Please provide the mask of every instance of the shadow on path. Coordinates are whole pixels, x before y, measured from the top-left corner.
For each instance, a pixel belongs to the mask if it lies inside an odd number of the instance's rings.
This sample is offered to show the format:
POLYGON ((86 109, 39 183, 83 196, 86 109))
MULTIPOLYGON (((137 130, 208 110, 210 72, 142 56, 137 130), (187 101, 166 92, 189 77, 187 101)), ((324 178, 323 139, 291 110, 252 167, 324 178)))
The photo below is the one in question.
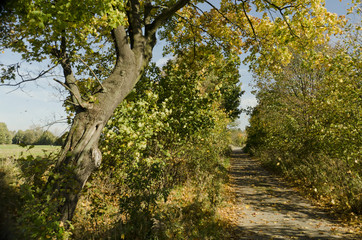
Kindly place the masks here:
POLYGON ((344 239, 362 239, 361 237, 356 236, 343 227, 334 222, 327 213, 315 207, 276 177, 261 167, 260 163, 256 160, 252 159, 239 148, 233 148, 231 167, 230 173, 234 187, 237 200, 237 204, 241 205, 238 222, 239 239, 319 239, 323 240, 344 239))

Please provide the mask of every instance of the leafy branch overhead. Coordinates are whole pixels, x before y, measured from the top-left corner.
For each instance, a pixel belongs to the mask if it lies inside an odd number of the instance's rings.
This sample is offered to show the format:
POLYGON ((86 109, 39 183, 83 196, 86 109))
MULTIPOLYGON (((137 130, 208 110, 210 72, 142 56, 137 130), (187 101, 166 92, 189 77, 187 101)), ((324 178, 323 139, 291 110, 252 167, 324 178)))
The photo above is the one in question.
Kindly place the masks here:
POLYGON ((114 68, 117 56, 125 52, 119 45, 123 37, 135 54, 145 52, 150 56, 152 51, 143 48, 149 43, 155 44, 155 35, 160 26, 164 26, 164 32, 160 35, 174 43, 167 46, 168 52, 181 51, 180 45, 191 44, 217 44, 226 51, 232 51, 250 50, 251 54, 248 59, 257 66, 268 67, 279 61, 288 62, 291 56, 288 47, 295 48, 299 45, 307 46, 319 44, 326 40, 325 33, 331 34, 339 31, 338 24, 343 23, 342 19, 338 19, 336 15, 327 12, 321 0, 277 1, 260 0, 250 1, 222 1, 219 8, 210 1, 118 1, 114 0, 100 1, 43 1, 17 0, 16 7, 10 9, 8 14, 2 13, 2 29, 7 31, 7 37, 2 38, 2 46, 22 54, 23 59, 27 61, 42 61, 49 58, 53 64, 63 64, 67 62, 77 69, 74 74, 81 76, 83 74, 92 75, 87 65, 91 67, 99 79, 104 80, 114 68), (125 29, 124 36, 117 29, 118 25, 125 29), (173 16, 175 21, 170 21, 165 24, 166 20, 173 16), (185 6, 177 15, 173 13, 185 6), (257 12, 257 16, 252 16, 251 11, 257 12), (203 6, 199 6, 198 2, 205 2, 203 6), (82 56, 78 60, 76 56, 82 56))
MULTIPOLYGON (((114 69, 117 62, 127 54, 142 55, 146 59, 151 59, 152 48, 155 44, 155 34, 158 28, 175 12, 189 1, 184 0, 170 3, 160 8, 154 6, 149 2, 130 1, 126 2, 119 1, 37 1, 18 0, 15 5, 10 5, 9 10, 2 13, 2 28, 9 33, 7 37, 2 39, 2 46, 22 54, 22 58, 29 62, 34 61, 40 62, 47 59, 51 60, 52 64, 62 66, 65 74, 65 80, 63 84, 75 98, 76 102, 84 107, 85 103, 79 102, 81 93, 76 87, 75 81, 86 75, 93 77, 101 84, 103 90, 107 89, 99 82, 104 81, 103 85, 111 87, 113 85, 107 83, 106 79, 114 69)), ((136 64, 143 65, 141 61, 136 64)), ((38 79, 34 78, 27 81, 38 79)))

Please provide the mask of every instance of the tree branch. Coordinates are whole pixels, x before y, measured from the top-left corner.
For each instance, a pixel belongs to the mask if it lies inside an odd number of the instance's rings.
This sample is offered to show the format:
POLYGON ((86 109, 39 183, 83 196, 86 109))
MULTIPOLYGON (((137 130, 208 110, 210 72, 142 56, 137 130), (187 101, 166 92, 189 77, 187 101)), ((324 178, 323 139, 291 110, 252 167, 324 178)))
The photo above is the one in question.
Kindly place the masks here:
POLYGON ((277 9, 283 18, 284 22, 286 23, 288 28, 293 36, 299 38, 294 32, 291 27, 283 12, 283 10, 289 8, 294 7, 293 4, 288 6, 289 5, 282 7, 280 7, 271 2, 267 0, 263 0, 273 7, 277 9))
POLYGON ((196 25, 193 24, 184 17, 178 14, 175 14, 183 20, 188 24, 190 25, 192 29, 195 28, 196 28, 207 34, 214 42, 222 48, 224 48, 224 44, 223 44, 216 39, 216 37, 211 34, 206 30, 203 27, 196 25))
POLYGON ((230 23, 238 28, 239 28, 240 31, 243 31, 244 29, 234 22, 233 22, 224 14, 217 8, 211 3, 207 0, 204 1, 208 4, 215 10, 226 20, 230 23))
POLYGON ((247 13, 245 6, 245 1, 242 1, 242 3, 243 11, 251 28, 254 36, 254 40, 257 41, 257 37, 256 32, 254 28, 253 24, 247 13))
POLYGON ((140 12, 140 4, 139 0, 129 0, 128 3, 130 10, 131 11, 127 11, 129 26, 129 33, 130 39, 131 49, 143 47, 139 45, 141 44, 142 46, 142 41, 143 37, 142 32, 142 26, 140 12))
POLYGON ((118 62, 123 58, 129 57, 132 52, 130 47, 129 47, 127 38, 127 34, 123 26, 118 26, 118 27, 112 30, 112 35, 114 42, 116 50, 117 58, 117 62, 118 62))
POLYGON ((19 71, 19 64, 20 63, 16 64, 16 70, 17 74, 21 79, 21 81, 20 82, 10 83, 4 84, 6 83, 1 83, 0 86, 6 86, 15 87, 25 83, 35 81, 41 78, 42 78, 48 73, 56 67, 56 65, 55 65, 50 68, 46 70, 41 71, 38 75, 38 76, 31 78, 25 79, 24 75, 22 75, 19 71))
POLYGON ((154 8, 150 0, 146 0, 144 4, 144 24, 145 26, 151 23, 151 12, 153 8, 154 10, 154 8))
POLYGON ((78 86, 76 83, 77 81, 72 70, 71 63, 69 58, 66 52, 67 51, 66 44, 66 40, 64 34, 61 39, 60 51, 57 51, 57 54, 60 61, 60 63, 63 69, 64 79, 65 77, 65 83, 60 84, 65 87, 70 92, 72 99, 73 102, 78 102, 79 106, 85 109, 89 109, 93 107, 91 103, 82 100, 82 96, 78 86))
POLYGON ((59 80, 54 78, 53 80, 58 83, 70 92, 72 96, 74 96, 75 99, 76 97, 76 102, 71 102, 73 105, 78 106, 85 108, 80 104, 84 101, 81 99, 80 99, 78 95, 74 92, 73 92, 71 88, 67 86, 68 85, 59 80))
POLYGON ((162 13, 157 16, 151 24, 146 26, 146 38, 153 36, 156 32, 159 27, 166 21, 175 13, 180 9, 190 2, 190 0, 178 0, 175 4, 170 7, 166 8, 162 13))
POLYGON ((90 67, 79 55, 74 55, 91 71, 91 72, 95 78, 98 82, 101 88, 101 91, 106 92, 106 90, 99 79, 94 72, 90 67))

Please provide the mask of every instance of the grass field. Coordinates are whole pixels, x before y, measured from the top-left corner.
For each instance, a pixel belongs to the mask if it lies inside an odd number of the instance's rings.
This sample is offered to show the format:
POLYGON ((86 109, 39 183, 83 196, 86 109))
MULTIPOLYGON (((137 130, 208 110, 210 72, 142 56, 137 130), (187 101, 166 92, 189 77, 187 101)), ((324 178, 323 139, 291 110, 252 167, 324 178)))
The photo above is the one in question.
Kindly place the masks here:
POLYGON ((29 151, 27 147, 22 147, 18 145, 12 144, 8 144, 6 145, 0 145, 0 158, 4 158, 11 157, 18 158, 22 155, 23 156, 27 156, 31 154, 34 156, 43 156, 44 152, 48 154, 49 153, 58 151, 60 148, 59 146, 41 145, 34 146, 34 148, 30 149, 29 151))

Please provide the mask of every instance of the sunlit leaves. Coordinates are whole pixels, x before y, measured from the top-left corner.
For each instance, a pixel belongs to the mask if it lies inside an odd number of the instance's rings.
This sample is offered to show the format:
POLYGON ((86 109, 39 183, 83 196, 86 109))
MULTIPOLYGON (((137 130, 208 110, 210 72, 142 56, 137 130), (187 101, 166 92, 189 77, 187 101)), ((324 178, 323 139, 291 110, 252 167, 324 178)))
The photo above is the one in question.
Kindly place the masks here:
MULTIPOLYGON (((147 233, 140 233, 135 230, 135 226, 141 226, 148 229, 148 224, 155 219, 169 224, 169 220, 163 220, 165 204, 175 204, 175 196, 168 194, 179 192, 183 185, 192 186, 198 192, 203 192, 202 196, 189 200, 215 205, 219 200, 219 186, 225 173, 219 155, 224 150, 227 140, 225 131, 228 120, 225 113, 218 106, 219 95, 201 91, 200 87, 197 82, 203 80, 185 67, 181 57, 179 61, 170 61, 161 71, 155 66, 141 79, 136 88, 118 108, 105 129, 101 143, 104 160, 100 174, 110 173, 112 183, 117 192, 119 200, 117 200, 120 212, 128 216, 125 229, 125 235, 135 234, 141 235, 147 233), (137 220, 142 215, 142 221, 137 220)), ((168 231, 175 228, 168 225, 168 231)), ((157 232, 151 234, 162 234, 157 232)))
MULTIPOLYGON (((312 49, 329 41, 330 36, 342 33, 342 27, 346 24, 345 19, 327 11, 323 0, 275 1, 264 1, 260 0, 235 2, 236 1, 221 1, 219 10, 209 5, 209 10, 201 9, 196 6, 191 5, 185 8, 174 17, 175 21, 166 27, 161 36, 170 43, 166 48, 166 53, 181 54, 187 49, 199 49, 206 45, 221 49, 225 55, 238 54, 242 51, 249 51, 249 56, 245 59, 245 63, 249 64, 251 70, 260 75, 272 72, 277 73, 292 60, 294 53, 302 53, 309 49, 312 49)), ((201 55, 196 50, 194 56, 201 55)))
POLYGON ((269 15, 264 14, 263 18, 258 22, 256 22, 254 27, 257 39, 259 39, 260 44, 249 43, 251 54, 247 60, 252 63, 252 69, 261 73, 264 69, 268 69, 272 71, 280 71, 280 63, 286 64, 290 61, 292 52, 299 51, 303 51, 307 49, 311 49, 318 45, 322 44, 329 40, 329 35, 341 33, 340 29, 345 22, 335 14, 330 13, 325 9, 323 1, 298 1, 294 2, 286 1, 279 1, 275 4, 279 8, 267 7, 273 11, 269 15))
POLYGON ((70 53, 84 49, 88 51, 89 46, 91 42, 98 42, 108 36, 111 29, 119 25, 125 25, 126 20, 123 1, 116 1, 112 0, 106 1, 68 1, 19 0, 16 7, 13 21, 8 23, 8 28, 10 29, 9 40, 6 46, 23 54, 23 59, 30 60, 40 61, 47 57, 51 57, 54 49, 59 49, 61 43, 61 39, 65 37, 68 44, 68 50, 70 53))
MULTIPOLYGON (((259 91, 258 95, 259 105, 254 109, 251 119, 251 126, 248 131, 248 141, 250 147, 274 168, 281 170, 290 177, 304 182, 306 188, 317 189, 312 192, 314 196, 333 200, 335 207, 343 208, 353 212, 360 213, 360 208, 361 174, 361 145, 362 139, 358 130, 361 125, 361 70, 360 42, 349 34, 346 34, 343 40, 334 46, 322 45, 294 54, 290 64, 284 67, 280 64, 282 71, 278 72, 270 69, 268 74, 256 74, 259 91)), ((359 29, 357 24, 355 28, 347 27, 346 31, 359 29)))

